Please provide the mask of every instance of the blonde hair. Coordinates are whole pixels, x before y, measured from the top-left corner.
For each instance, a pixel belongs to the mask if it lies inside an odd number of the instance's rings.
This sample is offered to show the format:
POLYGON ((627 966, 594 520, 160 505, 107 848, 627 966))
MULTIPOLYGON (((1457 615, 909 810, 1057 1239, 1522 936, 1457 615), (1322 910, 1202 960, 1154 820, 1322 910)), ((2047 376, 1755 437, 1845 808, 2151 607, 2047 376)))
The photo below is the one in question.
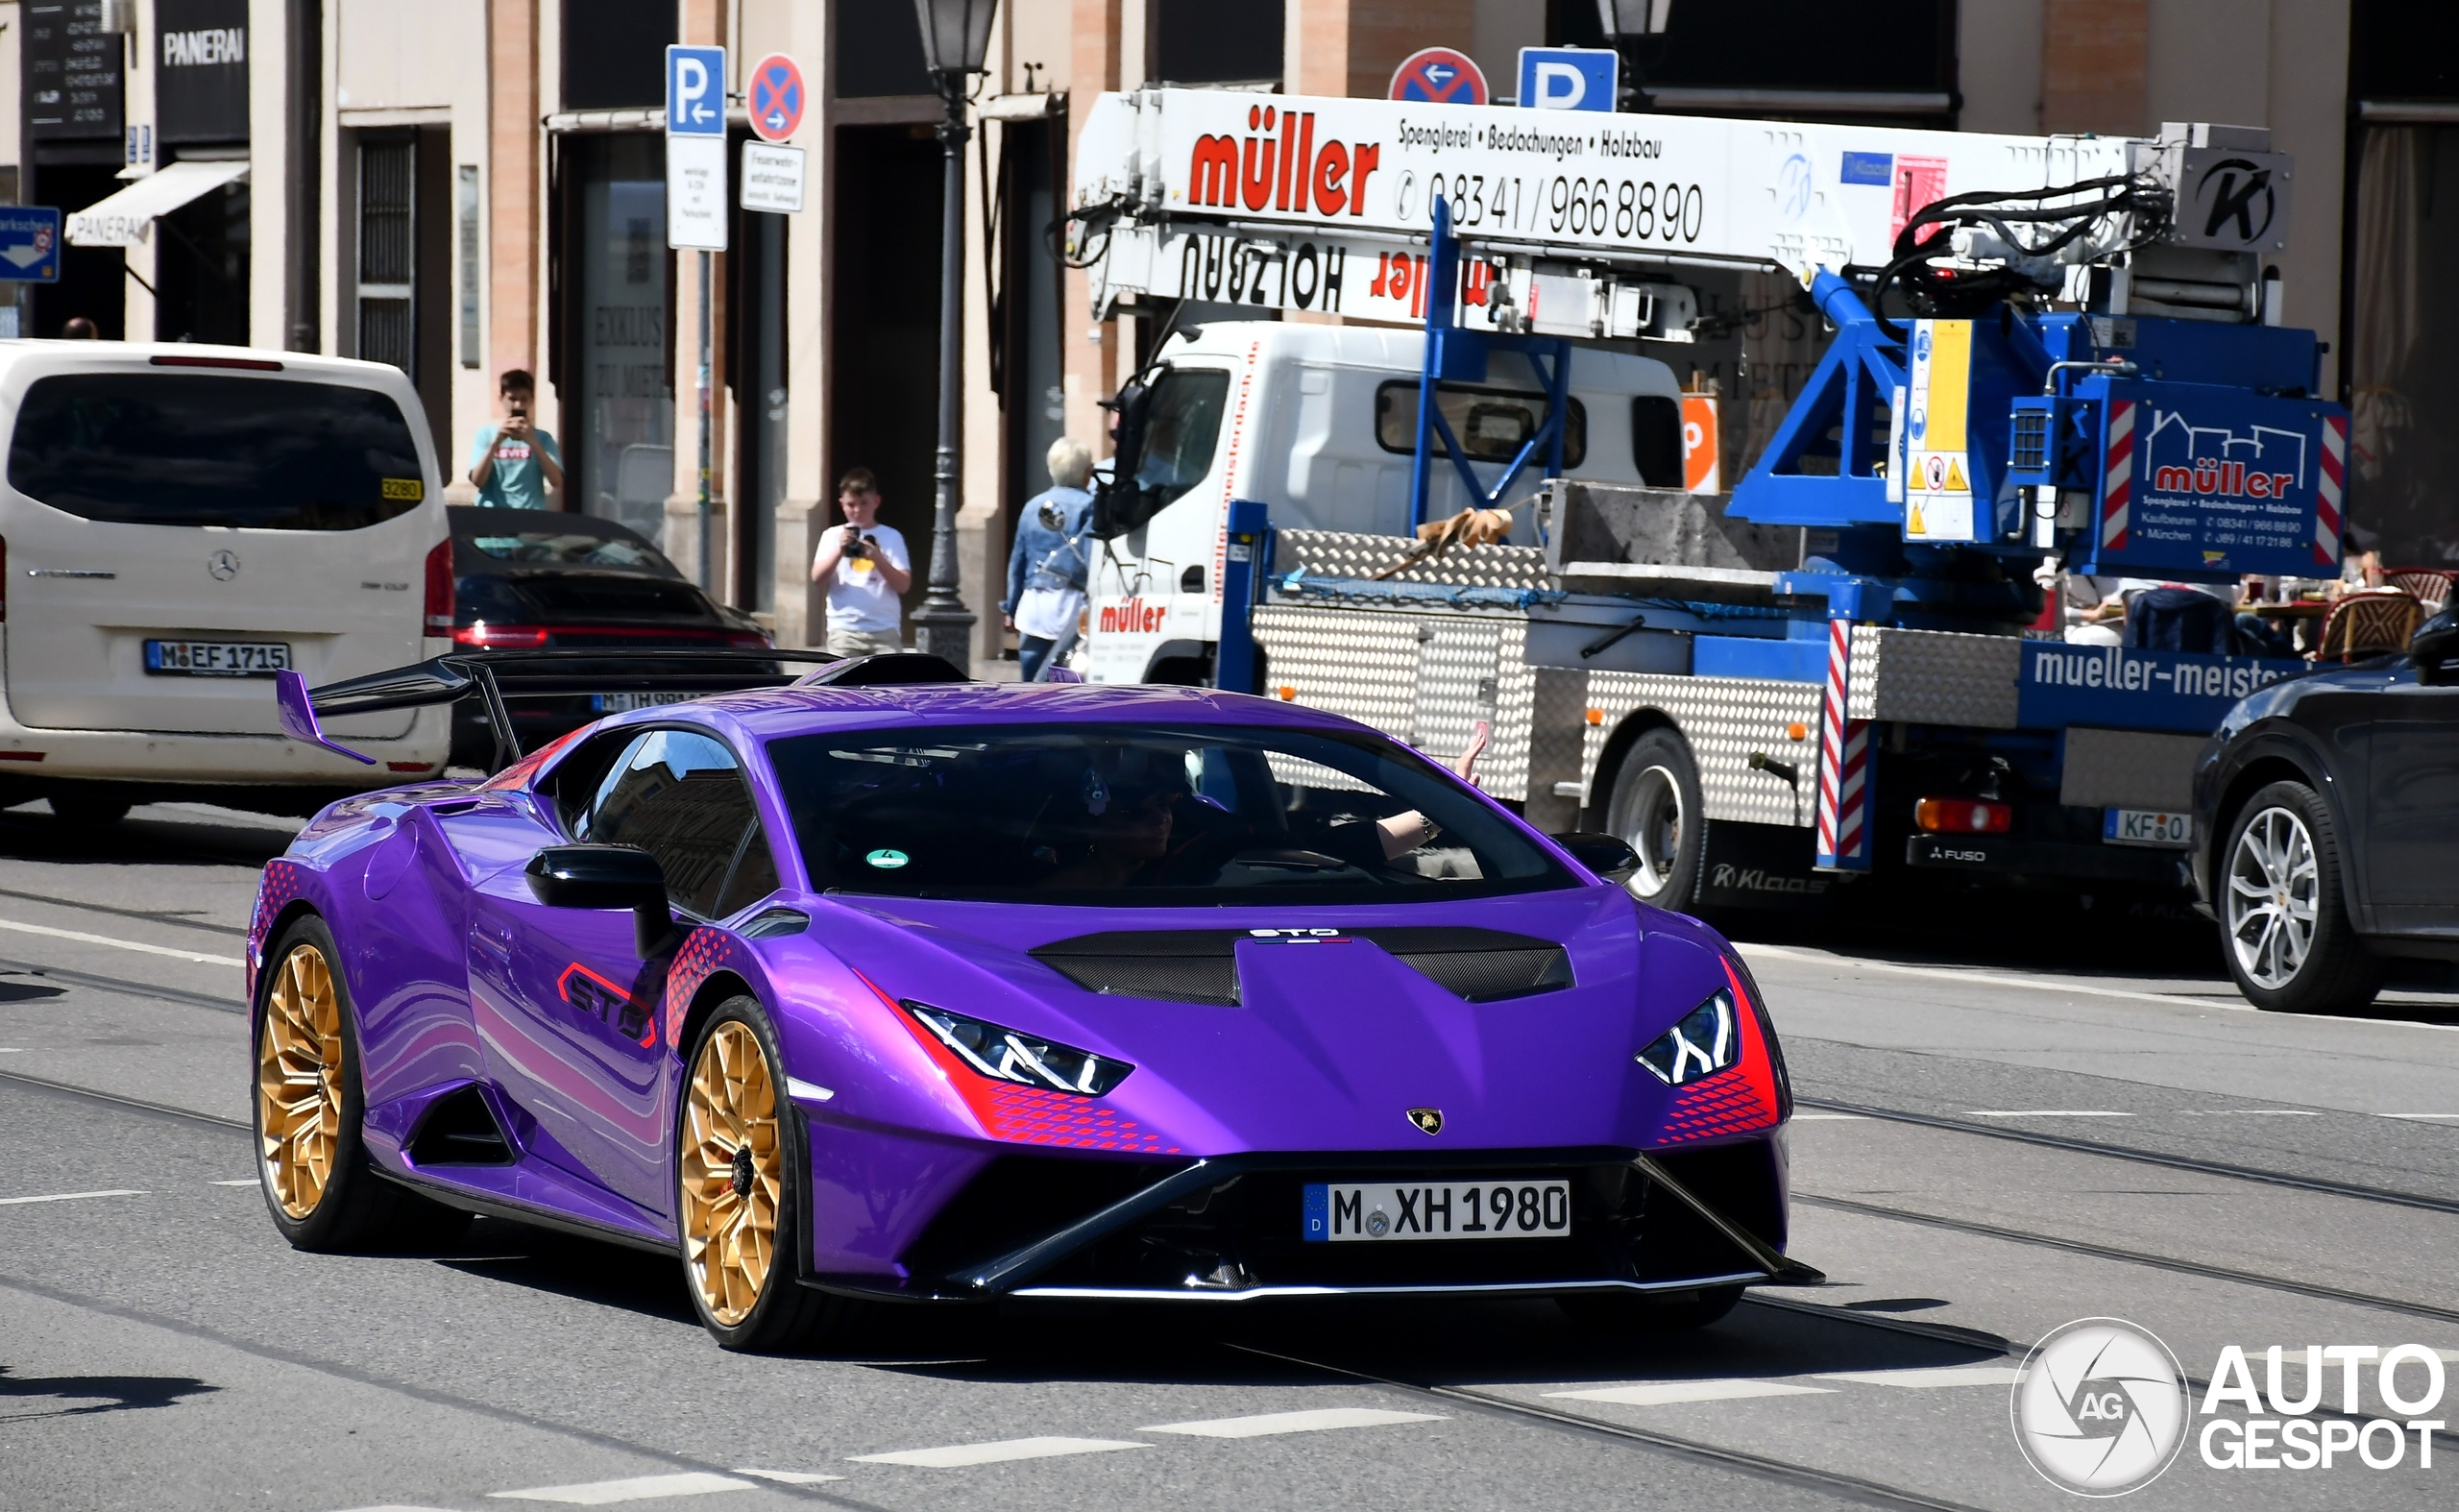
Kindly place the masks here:
POLYGON ((1054 484, 1064 487, 1083 488, 1090 479, 1093 462, 1091 451, 1083 442, 1063 436, 1052 444, 1047 451, 1046 462, 1048 473, 1054 484))

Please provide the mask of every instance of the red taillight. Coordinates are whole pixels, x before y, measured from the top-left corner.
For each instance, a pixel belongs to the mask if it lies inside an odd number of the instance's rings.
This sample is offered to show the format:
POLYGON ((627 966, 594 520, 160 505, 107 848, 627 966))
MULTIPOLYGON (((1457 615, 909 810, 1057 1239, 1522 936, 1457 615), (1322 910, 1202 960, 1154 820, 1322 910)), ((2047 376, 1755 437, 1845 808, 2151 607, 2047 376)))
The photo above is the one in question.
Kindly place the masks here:
POLYGON ((728 634, 726 638, 727 645, 733 648, 755 649, 773 649, 773 641, 766 634, 741 632, 728 634))
POLYGON ((1994 801, 1953 798, 1922 798, 1916 802, 1914 819, 1917 828, 1925 832, 1956 834, 2003 834, 2010 831, 2013 815, 2011 805, 1994 801))
POLYGON ((247 370, 282 372, 283 364, 278 360, 262 358, 243 358, 193 355, 158 354, 149 358, 151 365, 163 366, 247 370))
POLYGON ((543 626, 492 624, 481 622, 469 625, 450 628, 451 639, 457 644, 486 648, 537 648, 546 646, 551 632, 543 626))
POLYGON ((426 558, 425 580, 425 633, 433 636, 454 635, 454 588, 452 569, 451 544, 449 539, 436 545, 426 558))

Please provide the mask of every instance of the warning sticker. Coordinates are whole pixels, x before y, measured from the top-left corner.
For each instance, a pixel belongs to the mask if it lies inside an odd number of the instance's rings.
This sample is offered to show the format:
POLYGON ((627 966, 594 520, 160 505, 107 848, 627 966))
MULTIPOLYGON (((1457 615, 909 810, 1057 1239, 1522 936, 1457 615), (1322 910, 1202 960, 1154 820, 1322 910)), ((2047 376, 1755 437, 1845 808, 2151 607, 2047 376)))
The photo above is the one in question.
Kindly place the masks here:
POLYGON ((1972 324, 1963 320, 1922 320, 1915 323, 1911 347, 1909 411, 1905 421, 1906 500, 1905 536, 1907 540, 1964 542, 1974 540, 1971 465, 1967 448, 1972 324))

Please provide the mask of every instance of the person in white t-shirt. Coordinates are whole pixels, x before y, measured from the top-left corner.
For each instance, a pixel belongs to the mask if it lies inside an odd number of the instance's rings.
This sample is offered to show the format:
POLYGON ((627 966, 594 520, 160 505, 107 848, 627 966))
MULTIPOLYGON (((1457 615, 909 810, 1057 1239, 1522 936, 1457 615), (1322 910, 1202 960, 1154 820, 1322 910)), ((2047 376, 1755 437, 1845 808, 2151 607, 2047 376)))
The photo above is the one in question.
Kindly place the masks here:
POLYGON ((910 555, 903 536, 895 528, 876 523, 881 500, 874 476, 867 469, 855 468, 841 478, 837 501, 845 521, 822 534, 812 568, 812 580, 826 589, 827 624, 824 649, 840 655, 859 656, 903 649, 901 597, 912 587, 910 555))

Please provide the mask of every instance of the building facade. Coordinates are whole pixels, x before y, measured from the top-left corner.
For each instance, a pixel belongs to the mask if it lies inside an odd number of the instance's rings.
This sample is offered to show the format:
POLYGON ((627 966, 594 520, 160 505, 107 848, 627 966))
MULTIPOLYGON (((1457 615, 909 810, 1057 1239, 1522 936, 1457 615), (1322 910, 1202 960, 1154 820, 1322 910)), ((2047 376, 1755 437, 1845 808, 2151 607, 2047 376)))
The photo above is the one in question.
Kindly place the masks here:
MULTIPOLYGON (((728 47, 732 162, 740 162, 744 74, 772 51, 798 61, 813 95, 793 142, 809 154, 800 213, 733 212, 726 250, 711 258, 711 582, 795 645, 821 634, 805 567, 842 471, 868 466, 918 558, 929 549, 936 416, 942 150, 911 0, 0 0, 0 183, 18 202, 84 211, 146 181, 178 203, 107 245, 69 246, 61 279, 9 305, 26 334, 51 335, 81 314, 110 336, 235 342, 389 360, 413 376, 449 476, 462 476, 504 370, 539 375, 539 422, 559 438, 568 468, 562 506, 621 519, 660 538, 686 572, 698 573, 699 258, 666 247, 662 49, 676 40, 728 47)), ((2448 410, 2459 398, 2459 247, 2431 234, 2443 180, 2459 171, 2459 71, 2435 45, 2432 0, 1894 0, 1714 6, 1675 0, 1670 32, 1636 59, 1658 110, 2007 132, 2146 134, 2178 119, 2261 126, 2298 161, 2285 277, 2289 317, 2329 342, 2323 385, 2356 412, 2355 523, 2398 561, 2459 561, 2448 410)), ((962 572, 983 655, 995 655, 1004 547, 1050 440, 1070 433, 1104 449, 1103 401, 1134 367, 1152 331, 1086 319, 1083 280, 1057 254, 1075 129, 1097 92, 1158 82, 1381 96, 1400 60, 1428 44, 1461 47, 1507 98, 1521 46, 1597 40, 1594 0, 1004 0, 968 115, 962 572)), ((1771 281, 1737 278, 1707 292, 1726 338, 1646 350, 1728 394, 1729 479, 1781 413, 1819 344, 1771 281)))

